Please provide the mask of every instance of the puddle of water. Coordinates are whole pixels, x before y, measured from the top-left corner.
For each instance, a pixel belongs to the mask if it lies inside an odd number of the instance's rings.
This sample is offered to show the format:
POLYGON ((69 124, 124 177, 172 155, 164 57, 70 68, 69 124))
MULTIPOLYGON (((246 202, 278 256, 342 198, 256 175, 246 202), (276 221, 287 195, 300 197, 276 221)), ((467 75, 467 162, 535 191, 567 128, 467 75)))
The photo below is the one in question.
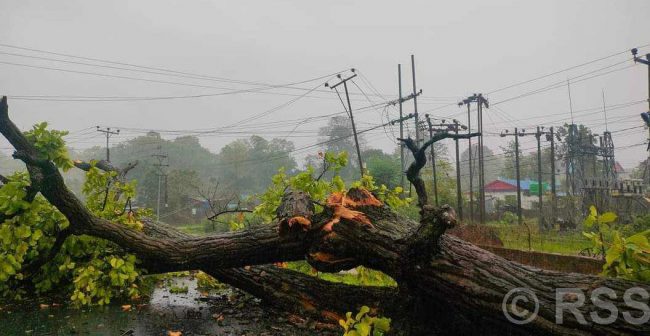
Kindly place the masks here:
POLYGON ((196 289, 196 280, 192 278, 176 278, 171 280, 179 287, 187 286, 188 293, 171 294, 168 287, 156 288, 148 304, 139 306, 133 304, 132 311, 123 311, 120 304, 112 304, 107 306, 78 309, 67 306, 49 307, 42 310, 37 303, 5 306, 0 311, 0 335, 96 335, 100 336, 167 335, 167 331, 181 331, 183 336, 198 335, 254 335, 258 336, 285 335, 340 335, 340 333, 311 330, 306 326, 297 326, 287 322, 286 315, 260 303, 257 299, 232 289, 228 288, 216 293, 211 293, 209 297, 205 297, 196 289))

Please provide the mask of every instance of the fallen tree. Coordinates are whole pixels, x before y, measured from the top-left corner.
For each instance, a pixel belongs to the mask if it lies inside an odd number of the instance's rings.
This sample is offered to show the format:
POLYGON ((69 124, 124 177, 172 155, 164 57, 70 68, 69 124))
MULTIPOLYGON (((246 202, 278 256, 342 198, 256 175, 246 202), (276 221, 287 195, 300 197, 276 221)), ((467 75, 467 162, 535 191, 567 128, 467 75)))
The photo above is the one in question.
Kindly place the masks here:
MULTIPOLYGON (((421 218, 419 222, 400 217, 365 189, 352 189, 345 193, 332 193, 321 213, 313 213, 308 196, 292 191, 287 192, 278 212, 278 220, 262 228, 198 237, 185 234, 159 223, 146 222, 142 231, 94 216, 66 186, 62 176, 53 162, 42 155, 9 118, 6 96, 0 103, 0 132, 16 150, 13 156, 27 164, 31 185, 64 215, 70 223, 66 234, 88 235, 106 239, 137 255, 150 273, 200 269, 225 282, 293 312, 334 319, 362 304, 374 306, 383 314, 394 319, 393 330, 399 334, 484 334, 541 335, 552 334, 575 335, 637 335, 650 333, 649 323, 636 324, 627 322, 621 313, 630 311, 634 318, 647 313, 642 305, 631 306, 624 301, 625 290, 636 287, 648 292, 649 286, 624 280, 545 271, 511 262, 445 233, 456 224, 455 212, 449 207, 435 208, 428 204, 425 187, 418 173, 426 162, 425 149, 443 138, 465 137, 470 135, 437 134, 419 148, 410 138, 403 140, 416 159, 406 172, 417 193, 421 218), (382 271, 397 280, 398 288, 370 288, 329 283, 306 275, 264 264, 305 259, 320 272, 334 272, 362 266, 382 271), (590 299, 575 309, 589 320, 584 322, 574 313, 564 311, 562 323, 556 323, 556 288, 573 288, 572 292, 560 295, 563 302, 579 302, 578 291, 590 298, 599 287, 611 288, 615 296, 607 300, 620 312, 610 324, 595 324, 588 313, 595 312, 607 316, 609 311, 590 299), (513 324, 504 314, 502 302, 512 289, 525 288, 532 294, 526 294, 527 301, 514 302, 519 307, 538 313, 528 324, 513 324)), ((520 311, 508 305, 506 310, 515 315, 520 311)))

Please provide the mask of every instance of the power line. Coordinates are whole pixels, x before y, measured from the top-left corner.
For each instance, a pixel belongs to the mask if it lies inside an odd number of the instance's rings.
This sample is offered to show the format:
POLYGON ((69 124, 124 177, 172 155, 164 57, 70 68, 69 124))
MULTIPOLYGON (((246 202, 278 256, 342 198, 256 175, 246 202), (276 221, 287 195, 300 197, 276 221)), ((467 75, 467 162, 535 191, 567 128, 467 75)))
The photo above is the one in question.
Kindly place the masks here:
MULTIPOLYGON (((518 86, 526 84, 546 78, 565 72, 588 65, 623 54, 628 54, 630 49, 626 49, 626 50, 618 52, 592 60, 576 65, 572 66, 556 71, 537 77, 527 80, 522 81, 493 90, 485 94, 491 94, 512 88, 518 86)), ((636 48, 638 49, 644 48, 650 46, 650 44, 646 44, 638 47, 636 48)))
MULTIPOLYGON (((628 60, 620 62, 597 69, 574 77, 568 79, 572 84, 588 80, 609 74, 615 72, 621 71, 635 66, 633 64, 622 68, 612 70, 592 76, 573 81, 574 80, 590 74, 594 73, 628 62, 628 60)), ((504 99, 496 102, 492 104, 493 106, 514 100, 545 92, 557 88, 564 87, 566 80, 563 80, 538 89, 527 92, 513 97, 504 99)))
MULTIPOLYGON (((293 83, 269 87, 265 87, 250 89, 238 89, 189 83, 160 80, 108 74, 51 67, 34 65, 4 61, 0 61, 0 64, 12 65, 45 70, 90 75, 108 78, 121 79, 182 86, 213 89, 226 90, 227 92, 191 95, 171 96, 145 97, 118 97, 84 96, 39 96, 15 95, 10 97, 14 99, 25 100, 64 101, 78 101, 82 102, 87 101, 97 102, 126 101, 141 101, 156 100, 179 99, 207 97, 228 95, 244 93, 255 93, 275 95, 293 96, 304 97, 304 94, 300 95, 295 94, 272 92, 264 92, 267 90, 278 88, 286 88, 293 83)), ((300 82, 302 83, 315 81, 330 77, 337 73, 327 75, 300 82)))
MULTIPOLYGON (((269 89, 278 88, 284 88, 294 90, 301 90, 305 91, 309 90, 308 88, 294 87, 294 85, 303 84, 314 80, 301 81, 285 84, 273 84, 256 81, 248 81, 193 73, 159 67, 138 65, 130 63, 113 61, 104 59, 87 57, 26 47, 0 43, 0 46, 8 48, 34 52, 65 57, 103 63, 122 66, 120 67, 97 64, 80 62, 22 54, 4 52, 0 52, 2 54, 18 57, 22 57, 74 64, 114 69, 118 70, 131 71, 167 76, 230 83, 244 85, 261 86, 269 89), (124 66, 133 68, 135 69, 124 68, 124 66)), ((424 97, 430 100, 439 100, 454 99, 453 97, 424 97)), ((316 92, 329 93, 327 90, 316 90, 316 92)), ((135 99, 139 97, 119 97, 126 99, 135 99)), ((140 97, 149 100, 156 97, 140 97)), ((192 97, 194 96, 179 96, 178 98, 192 97)), ((386 96, 377 92, 377 96, 386 96)), ((358 93, 354 93, 351 95, 358 95, 358 93)), ((343 70, 332 73, 335 74, 343 70)), ((103 97, 93 97, 101 99, 103 97)))

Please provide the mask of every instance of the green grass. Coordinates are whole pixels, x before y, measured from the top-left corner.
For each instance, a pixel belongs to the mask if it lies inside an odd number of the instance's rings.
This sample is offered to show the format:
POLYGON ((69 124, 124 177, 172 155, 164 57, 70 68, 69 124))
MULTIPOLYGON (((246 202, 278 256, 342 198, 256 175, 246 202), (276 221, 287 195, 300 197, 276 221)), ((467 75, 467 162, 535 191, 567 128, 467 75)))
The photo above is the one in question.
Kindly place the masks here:
MULTIPOLYGON (((593 246, 587 238, 583 236, 581 231, 560 232, 559 230, 551 230, 544 232, 540 232, 535 221, 531 220, 527 220, 528 227, 530 228, 530 250, 541 252, 555 253, 569 255, 577 255, 584 249, 593 246)), ((495 230, 506 248, 522 250, 529 250, 529 231, 526 225, 506 224, 492 222, 486 224, 495 230)))
POLYGON ((188 292, 188 287, 186 286, 181 286, 173 285, 169 288, 169 292, 173 294, 189 293, 188 292))
POLYGON ((326 281, 338 283, 344 283, 349 285, 372 286, 382 286, 397 287, 397 282, 389 276, 381 272, 360 266, 356 268, 356 274, 343 272, 334 273, 317 272, 305 261, 288 262, 288 268, 299 272, 313 276, 326 281))
POLYGON ((205 224, 200 223, 196 224, 187 224, 176 227, 181 231, 190 234, 200 235, 204 235, 206 233, 205 230, 205 224))

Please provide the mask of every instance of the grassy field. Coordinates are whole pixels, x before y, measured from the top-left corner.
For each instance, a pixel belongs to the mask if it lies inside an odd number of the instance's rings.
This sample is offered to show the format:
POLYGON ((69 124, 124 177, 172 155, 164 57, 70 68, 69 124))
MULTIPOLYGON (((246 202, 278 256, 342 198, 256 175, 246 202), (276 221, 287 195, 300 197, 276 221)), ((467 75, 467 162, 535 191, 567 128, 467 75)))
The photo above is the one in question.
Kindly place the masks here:
POLYGON ((199 224, 187 224, 180 226, 176 227, 181 231, 190 234, 201 235, 205 234, 205 224, 201 223, 197 223, 199 224))
POLYGON ((581 231, 560 232, 559 230, 552 230, 544 232, 540 232, 535 221, 527 221, 527 225, 505 224, 493 222, 487 225, 495 230, 506 248, 522 250, 529 250, 570 255, 578 255, 580 251, 591 246, 591 242, 587 238, 583 236, 581 231))

